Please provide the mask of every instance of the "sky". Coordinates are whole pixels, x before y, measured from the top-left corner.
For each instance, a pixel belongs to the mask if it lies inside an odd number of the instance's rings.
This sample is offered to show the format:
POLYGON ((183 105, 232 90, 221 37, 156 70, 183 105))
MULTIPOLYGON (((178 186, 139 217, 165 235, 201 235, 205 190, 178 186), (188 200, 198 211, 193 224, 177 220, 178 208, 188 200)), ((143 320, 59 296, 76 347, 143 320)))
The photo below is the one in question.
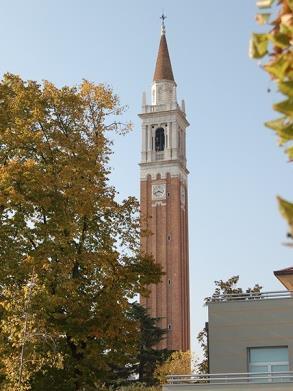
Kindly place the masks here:
POLYGON ((111 160, 111 182, 118 190, 120 199, 133 195, 139 198, 139 166, 141 139, 140 119, 136 116, 140 112, 142 91, 146 91, 150 102, 151 85, 160 36, 160 15, 163 9, 167 16, 166 25, 168 46, 177 85, 178 100, 185 99, 187 116, 190 126, 187 132, 187 157, 189 174, 189 215, 191 326, 192 347, 197 352, 196 336, 207 319, 207 311, 202 301, 214 291, 214 280, 225 280, 234 275, 240 275, 240 284, 244 289, 258 283, 267 291, 283 289, 272 272, 292 265, 292 250, 282 244, 286 239, 287 227, 277 208, 276 195, 293 200, 292 170, 283 151, 278 147, 276 137, 263 123, 277 116, 270 107, 279 99, 275 87, 258 63, 248 58, 248 44, 251 33, 260 30, 255 21, 256 8, 254 0, 147 0, 41 0, 0 0, 1 10, 0 37, 0 77, 6 72, 19 74, 23 79, 48 80, 59 86, 79 84, 83 79, 110 85, 119 96, 122 104, 129 107, 123 118, 133 123, 133 131, 126 136, 114 136, 114 153, 111 160))

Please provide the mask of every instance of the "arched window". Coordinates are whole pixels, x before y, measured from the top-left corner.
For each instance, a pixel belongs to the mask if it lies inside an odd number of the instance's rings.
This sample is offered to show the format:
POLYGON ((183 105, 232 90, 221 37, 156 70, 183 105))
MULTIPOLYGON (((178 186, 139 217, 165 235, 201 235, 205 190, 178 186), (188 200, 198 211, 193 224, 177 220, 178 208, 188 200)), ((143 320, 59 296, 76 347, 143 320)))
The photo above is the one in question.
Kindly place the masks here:
POLYGON ((158 151, 163 151, 165 147, 165 138, 164 129, 162 128, 157 128, 155 134, 155 150, 158 151))

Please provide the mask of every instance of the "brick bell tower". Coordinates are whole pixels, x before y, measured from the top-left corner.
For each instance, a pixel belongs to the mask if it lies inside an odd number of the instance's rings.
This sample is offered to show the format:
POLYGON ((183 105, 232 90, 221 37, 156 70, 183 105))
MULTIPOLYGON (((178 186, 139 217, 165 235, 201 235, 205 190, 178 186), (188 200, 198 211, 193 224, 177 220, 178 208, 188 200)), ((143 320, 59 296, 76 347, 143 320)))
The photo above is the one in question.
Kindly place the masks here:
POLYGON ((186 118, 184 101, 178 106, 176 95, 176 87, 167 45, 164 20, 166 16, 162 15, 161 35, 157 59, 152 86, 152 105, 147 105, 146 100, 146 93, 143 94, 142 113, 138 115, 142 121, 142 146, 140 167, 141 195, 141 216, 146 228, 151 234, 142 238, 142 249, 147 253, 152 254, 158 264, 162 265, 165 274, 162 278, 162 282, 150 287, 151 292, 149 297, 141 297, 141 304, 147 308, 151 316, 160 318, 159 326, 167 330, 166 339, 161 342, 159 348, 185 351, 190 349, 189 280, 188 241, 188 192, 187 181, 188 171, 186 167, 186 129, 189 124, 186 118))

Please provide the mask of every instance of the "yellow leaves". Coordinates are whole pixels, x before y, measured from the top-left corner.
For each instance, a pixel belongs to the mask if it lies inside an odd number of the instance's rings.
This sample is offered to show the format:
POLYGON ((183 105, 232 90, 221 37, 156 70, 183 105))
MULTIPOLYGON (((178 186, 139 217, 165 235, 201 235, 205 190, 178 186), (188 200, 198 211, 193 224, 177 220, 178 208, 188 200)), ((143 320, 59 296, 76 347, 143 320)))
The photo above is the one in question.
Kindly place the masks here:
POLYGON ((281 16, 281 20, 282 26, 284 26, 286 27, 286 31, 288 31, 288 29, 292 32, 293 21, 293 17, 292 13, 286 13, 288 14, 284 14, 281 16))
POLYGON ((98 108, 104 109, 113 110, 115 106, 117 106, 119 102, 117 96, 115 96, 110 88, 102 84, 95 85, 95 84, 88 81, 84 80, 80 87, 80 95, 84 98, 88 105, 97 105, 98 108))
POLYGON ((268 22, 269 19, 271 14, 269 13, 260 13, 256 15, 256 22, 261 25, 263 25, 268 22))
POLYGON ((165 384, 167 381, 167 376, 172 375, 181 375, 190 374, 194 370, 196 363, 196 359, 194 355, 189 351, 184 352, 182 351, 174 351, 171 355, 167 361, 162 364, 158 365, 155 371, 155 377, 159 380, 160 384, 165 384))
POLYGON ((289 97, 293 98, 293 80, 288 80, 290 81, 280 82, 278 85, 279 91, 285 95, 287 95, 289 97))
MULTIPOLYGON (((275 110, 283 114, 285 114, 289 121, 292 123, 293 119, 293 98, 290 98, 278 103, 277 103, 273 105, 274 110, 275 110)), ((293 140, 293 133, 291 136, 293 140)), ((291 131, 292 129, 292 124, 291 126, 291 131)))
POLYGON ((272 42, 275 46, 276 47, 283 49, 286 49, 290 44, 290 42, 291 36, 290 36, 285 32, 275 32, 270 34, 270 38, 272 42))
POLYGON ((30 389, 30 380, 35 373, 48 366, 52 367, 61 368, 63 364, 63 355, 55 350, 56 344, 60 337, 56 332, 51 333, 46 326, 45 318, 40 316, 41 310, 38 314, 35 309, 37 304, 41 299, 44 292, 44 287, 34 273, 28 282, 23 285, 20 290, 16 283, 13 287, 4 289, 2 293, 3 300, 2 304, 5 311, 2 315, 0 326, 0 333, 5 338, 6 344, 0 343, 0 361, 7 385, 13 389, 30 389), (20 378, 20 365, 22 369, 20 378))
MULTIPOLYGON (((286 220, 288 224, 289 230, 287 237, 289 237, 292 241, 293 235, 293 203, 290 202, 280 197, 277 197, 277 198, 279 205, 279 209, 282 215, 286 220)), ((289 245, 287 246, 293 247, 292 242, 288 243, 284 243, 284 245, 289 245)), ((293 151, 291 147, 292 157, 293 159, 293 151)), ((290 156, 290 151, 288 152, 289 156, 290 156)))
POLYGON ((282 118, 271 121, 266 122, 265 125, 275 131, 279 138, 279 145, 283 146, 285 144, 293 140, 293 123, 288 122, 287 118, 286 117, 282 117, 282 118))
POLYGON ((285 53, 285 55, 278 55, 276 56, 265 65, 264 64, 264 69, 275 79, 282 82, 283 81, 287 79, 287 74, 291 67, 291 63, 292 57, 290 54, 285 53))
POLYGON ((289 158, 289 161, 292 162, 293 160, 293 146, 289 147, 286 149, 286 152, 289 158))
MULTIPOLYGON (((291 11, 293 10, 293 0, 280 0, 277 4, 277 16, 270 24, 272 30, 267 33, 257 34, 253 34, 251 42, 251 55, 255 58, 260 58, 269 54, 269 61, 263 67, 276 83, 279 91, 285 95, 286 99, 273 105, 274 110, 283 114, 283 117, 275 120, 266 122, 267 126, 275 131, 278 137, 279 145, 286 146, 285 151, 289 157, 289 161, 293 161, 293 64, 293 55, 292 51, 293 39, 293 16, 291 11)), ((291 231, 292 231, 293 217, 292 204, 278 197, 280 208, 282 214, 288 222, 291 231)), ((271 8, 275 0, 259 0, 256 5, 260 8, 271 8)), ((257 21, 261 24, 268 23, 269 14, 264 13, 257 16, 257 21)))
MULTIPOLYGON (((261 58, 270 53, 270 61, 264 68, 275 78, 282 80, 284 79, 284 73, 288 74, 292 68, 292 54, 290 50, 292 43, 293 26, 292 25, 292 13, 288 13, 287 1, 281 0, 278 5, 279 7, 279 12, 277 18, 270 23, 274 27, 269 33, 253 34, 250 43, 250 54, 252 58, 261 58), (271 51, 268 50, 270 44, 271 51)), ((261 13, 257 15, 256 19, 259 24, 269 24, 269 18, 270 14, 268 13, 261 13)), ((263 0, 256 3, 259 8, 271 8, 273 1, 271 0, 263 0)))
POLYGON ((24 169, 24 170, 28 170, 29 171, 35 168, 37 164, 37 162, 33 159, 28 159, 23 163, 24 169))
POLYGON ((262 9, 263 8, 270 8, 273 4, 276 1, 274 0, 258 0, 256 3, 257 7, 262 9))
MULTIPOLYGON (((80 86, 59 88, 48 82, 41 86, 33 82, 26 82, 12 75, 6 75, 0 85, 1 100, 0 105, 0 209, 0 285, 7 290, 1 299, 0 364, 12 385, 17 375, 16 363, 20 354, 20 348, 25 345, 24 385, 37 374, 41 378, 46 367, 61 365, 58 356, 65 352, 69 367, 75 368, 76 360, 67 340, 75 341, 78 353, 86 350, 92 360, 91 377, 95 377, 102 366, 107 367, 106 351, 111 352, 111 360, 126 364, 127 354, 134 349, 133 325, 127 317, 128 298, 142 291, 144 286, 158 281, 161 272, 153 263, 139 254, 138 239, 137 202, 132 198, 119 205, 115 200, 116 190, 108 185, 109 170, 106 165, 110 152, 110 143, 105 136, 107 131, 118 127, 115 114, 121 111, 118 99, 107 86, 98 85, 85 81, 80 86), (101 342, 91 338, 95 330, 101 342), (32 272, 34 276, 33 286, 29 284, 32 272), (106 126, 107 116, 112 123, 106 126), (6 342, 1 344, 1 334, 6 342)), ((83 372, 89 371, 88 362, 81 360, 79 365, 83 372)))
POLYGON ((249 57, 258 59, 263 57, 267 54, 268 50, 268 45, 269 41, 268 34, 261 34, 253 33, 251 39, 249 43, 249 57))
POLYGON ((283 216, 287 221, 291 231, 292 236, 293 234, 293 203, 290 202, 280 197, 277 197, 279 204, 279 206, 281 213, 283 216))

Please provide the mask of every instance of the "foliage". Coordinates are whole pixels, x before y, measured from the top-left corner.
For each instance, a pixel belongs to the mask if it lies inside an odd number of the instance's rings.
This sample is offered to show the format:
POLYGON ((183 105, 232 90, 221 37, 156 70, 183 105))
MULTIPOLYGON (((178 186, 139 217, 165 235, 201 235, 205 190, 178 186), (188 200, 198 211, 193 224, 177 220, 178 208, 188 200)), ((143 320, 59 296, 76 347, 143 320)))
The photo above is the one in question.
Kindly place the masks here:
POLYGON ((202 374, 209 373, 209 366, 208 353, 209 355, 208 346, 208 323, 206 323, 204 328, 198 333, 197 338, 198 341, 201 347, 203 355, 202 359, 198 363, 196 367, 198 373, 202 374))
POLYGON ((0 279, 0 366, 1 390, 94 390, 109 372, 112 365, 125 366, 137 348, 137 323, 128 317, 129 299, 138 293, 147 294, 145 286, 159 281, 161 272, 151 259, 140 253, 139 246, 140 227, 136 200, 131 197, 118 204, 115 191, 108 183, 111 146, 106 133, 112 130, 123 133, 128 130, 128 125, 119 124, 116 119, 122 112, 118 99, 108 87, 84 81, 80 86, 58 88, 48 82, 40 85, 33 81, 24 81, 18 76, 6 74, 0 84, 0 279))
POLYGON ((154 376, 154 371, 158 363, 161 363, 167 359, 171 353, 166 349, 158 349, 158 345, 166 333, 166 331, 157 326, 158 318, 152 318, 148 313, 147 309, 138 303, 133 301, 128 312, 128 316, 131 321, 137 325, 136 334, 137 337, 136 342, 135 349, 126 366, 120 367, 113 365, 107 383, 113 385, 128 385, 132 383, 148 385, 152 385, 156 383, 154 376))
MULTIPOLYGON (((205 298, 205 304, 211 299, 218 299, 222 295, 236 294, 247 293, 247 294, 252 293, 257 293, 261 292, 262 288, 259 284, 255 284, 253 288, 247 288, 245 291, 241 288, 237 286, 239 280, 239 276, 233 276, 226 281, 221 280, 215 281, 215 288, 214 292, 211 297, 205 298)), ((198 342, 199 342, 203 352, 203 357, 201 361, 197 364, 196 368, 199 373, 209 373, 208 344, 208 323, 206 323, 205 327, 200 331, 197 337, 198 342)))
POLYGON ((158 365, 155 371, 155 375, 158 380, 161 384, 165 384, 167 381, 167 375, 179 375, 190 374, 196 366, 196 360, 190 351, 182 352, 184 351, 174 351, 171 355, 164 363, 158 365))
POLYGON ((132 306, 132 316, 134 320, 139 322, 140 331, 139 329, 138 353, 136 359, 137 364, 133 366, 133 372, 138 374, 138 381, 150 385, 155 384, 154 373, 155 369, 158 363, 162 363, 168 358, 171 353, 166 349, 159 349, 157 348, 160 341, 164 338, 166 331, 157 326, 158 319, 150 317, 146 309, 138 303, 134 303, 132 306))
POLYGON ((220 280, 218 281, 214 281, 216 287, 214 292, 212 296, 210 297, 205 298, 205 303, 206 303, 211 299, 216 299, 220 297, 222 295, 239 294, 246 293, 256 293, 260 292, 262 288, 259 284, 255 284, 253 288, 248 288, 244 291, 242 288, 238 287, 237 286, 239 280, 239 276, 233 276, 226 281, 220 280))
MULTIPOLYGON (((270 28, 268 32, 253 34, 250 44, 250 56, 258 59, 266 57, 267 61, 263 68, 276 83, 278 91, 284 96, 284 100, 273 105, 273 109, 282 115, 279 118, 266 122, 266 126, 274 130, 278 138, 279 145, 284 147, 291 163, 293 160, 293 53, 292 49, 293 39, 293 0, 279 0, 274 8, 275 0, 260 0, 256 2, 261 12, 257 16, 257 20, 260 25, 269 24, 270 28), (276 16, 273 15, 276 11, 276 16)), ((279 206, 282 214, 288 222, 290 231, 288 236, 292 238, 293 234, 293 203, 278 197, 279 206)))

